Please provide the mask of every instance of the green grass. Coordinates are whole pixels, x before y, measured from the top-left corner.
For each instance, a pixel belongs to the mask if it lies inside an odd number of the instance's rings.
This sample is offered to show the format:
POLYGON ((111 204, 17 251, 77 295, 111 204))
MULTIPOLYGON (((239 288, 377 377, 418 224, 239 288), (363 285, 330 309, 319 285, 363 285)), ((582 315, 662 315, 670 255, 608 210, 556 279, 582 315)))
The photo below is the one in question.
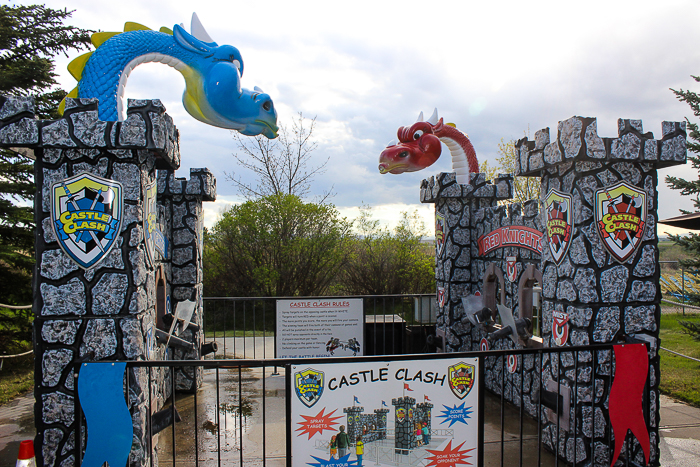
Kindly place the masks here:
MULTIPOLYGON (((700 406, 700 363, 660 350, 659 352, 661 369, 660 388, 661 392, 669 396, 696 406, 700 406)), ((700 359, 700 341, 696 341, 689 335, 683 332, 678 320, 692 321, 700 323, 700 315, 662 314, 660 332, 661 346, 679 353, 692 357, 700 359)))
MULTIPOLYGON (((6 404, 14 398, 31 390, 34 382, 33 371, 33 363, 11 366, 5 362, 4 368, 0 372, 0 405, 6 404)), ((32 362, 33 355, 28 362, 32 362)))

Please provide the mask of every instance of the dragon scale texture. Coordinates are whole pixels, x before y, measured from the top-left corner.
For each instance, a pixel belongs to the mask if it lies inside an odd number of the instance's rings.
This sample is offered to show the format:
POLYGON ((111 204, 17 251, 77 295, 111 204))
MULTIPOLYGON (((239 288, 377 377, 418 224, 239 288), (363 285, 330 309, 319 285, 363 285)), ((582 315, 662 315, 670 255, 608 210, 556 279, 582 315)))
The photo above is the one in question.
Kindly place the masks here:
POLYGON ((127 80, 132 70, 141 63, 160 62, 175 68, 184 76, 186 85, 182 100, 185 108, 190 115, 203 122, 218 127, 237 130, 245 135, 253 136, 261 134, 269 138, 277 137, 277 114, 270 96, 257 87, 252 91, 241 87, 241 77, 243 73, 243 60, 238 49, 230 45, 219 45, 211 40, 195 14, 192 15, 192 35, 176 24, 172 30, 166 28, 156 31, 136 23, 127 23, 123 33, 96 33, 91 37, 96 49, 74 60, 69 66, 69 71, 78 81, 77 87, 67 97, 98 98, 99 118, 105 121, 117 121, 125 118, 122 101, 127 80))
POLYGON ((196 54, 176 46, 173 36, 150 30, 140 30, 116 35, 95 50, 86 64, 78 87, 79 97, 95 97, 102 101, 114 100, 114 96, 118 96, 116 100, 116 105, 100 106, 100 119, 107 121, 114 121, 119 119, 121 99, 125 82, 134 66, 129 66, 134 62, 143 63, 159 61, 174 67, 180 71, 186 67, 188 63, 194 63, 197 58, 196 54), (166 62, 162 59, 172 59, 166 62))

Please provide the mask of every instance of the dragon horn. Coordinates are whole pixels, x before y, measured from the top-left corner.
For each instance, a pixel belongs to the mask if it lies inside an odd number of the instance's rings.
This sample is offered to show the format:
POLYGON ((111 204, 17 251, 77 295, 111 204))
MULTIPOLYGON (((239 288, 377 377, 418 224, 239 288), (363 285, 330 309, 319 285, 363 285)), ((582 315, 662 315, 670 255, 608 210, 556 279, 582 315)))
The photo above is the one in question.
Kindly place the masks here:
POLYGON ((263 93, 264 91, 260 88, 258 86, 254 86, 254 90, 257 92, 263 93))
POLYGON ((199 19, 196 13, 193 12, 192 16, 191 25, 191 34, 196 38, 203 42, 210 43, 214 42, 207 32, 202 24, 199 19))
POLYGON ((418 117, 417 122, 421 122, 424 121, 423 118, 423 112, 421 111, 418 117))
POLYGON ((438 112, 437 108, 435 108, 433 113, 432 116, 426 121, 432 125, 436 125, 438 122, 438 112))

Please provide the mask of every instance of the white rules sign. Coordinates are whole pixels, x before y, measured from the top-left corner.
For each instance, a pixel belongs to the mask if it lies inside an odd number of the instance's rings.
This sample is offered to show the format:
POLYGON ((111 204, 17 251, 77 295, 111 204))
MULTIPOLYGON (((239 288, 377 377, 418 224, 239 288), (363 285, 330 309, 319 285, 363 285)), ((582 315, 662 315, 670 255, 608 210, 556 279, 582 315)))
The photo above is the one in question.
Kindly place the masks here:
POLYGON ((362 299, 301 299, 297 300, 277 300, 276 358, 305 358, 364 355, 364 324, 362 299))

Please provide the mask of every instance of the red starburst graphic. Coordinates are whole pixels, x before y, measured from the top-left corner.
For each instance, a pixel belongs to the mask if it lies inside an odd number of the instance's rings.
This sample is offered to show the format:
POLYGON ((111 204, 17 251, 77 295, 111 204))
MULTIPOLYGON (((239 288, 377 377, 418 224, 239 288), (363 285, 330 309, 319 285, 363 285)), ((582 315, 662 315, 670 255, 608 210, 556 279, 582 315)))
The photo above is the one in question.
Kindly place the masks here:
POLYGON ((323 433, 323 430, 336 430, 333 426, 339 424, 335 420, 342 418, 342 416, 332 417, 336 410, 324 416, 325 407, 315 416, 309 416, 301 415, 305 420, 301 422, 296 422, 302 426, 294 431, 302 431, 297 435, 301 436, 308 433, 308 439, 310 439, 317 433, 323 433))
POLYGON ((425 459, 431 462, 425 467, 436 466, 447 466, 456 467, 458 464, 473 465, 465 460, 471 456, 468 453, 476 448, 464 450, 460 450, 464 443, 464 442, 452 450, 451 441, 449 441, 447 446, 442 450, 434 450, 426 449, 432 456, 425 459))

